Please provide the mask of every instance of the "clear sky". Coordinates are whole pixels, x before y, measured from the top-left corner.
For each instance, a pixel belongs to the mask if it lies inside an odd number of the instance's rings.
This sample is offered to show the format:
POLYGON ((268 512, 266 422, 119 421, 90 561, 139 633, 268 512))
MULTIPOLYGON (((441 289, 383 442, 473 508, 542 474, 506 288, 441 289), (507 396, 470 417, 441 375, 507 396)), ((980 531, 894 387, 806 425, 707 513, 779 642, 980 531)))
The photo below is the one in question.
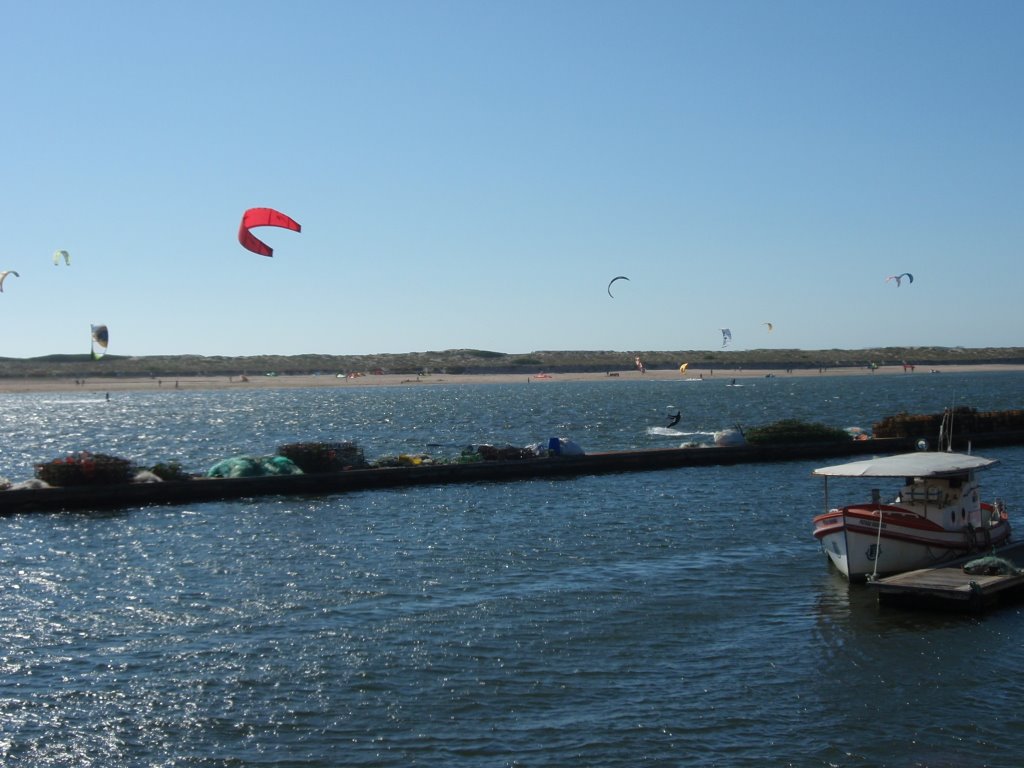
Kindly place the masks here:
POLYGON ((90 323, 108 324, 111 355, 363 354, 469 348, 515 353, 543 350, 716 350, 727 326, 736 349, 902 346, 1020 346, 1024 327, 1024 3, 1014 0, 803 1, 341 0, 135 2, 2 1, 3 118, 0 122, 1 269, 15 270, 0 295, 1 358, 88 352, 90 323), (299 221, 304 231, 255 230, 276 252, 272 259, 245 252, 236 239, 241 213, 256 205, 276 208, 299 221), (56 248, 70 251, 71 266, 51 262, 56 248), (899 288, 886 276, 912 272, 899 288))

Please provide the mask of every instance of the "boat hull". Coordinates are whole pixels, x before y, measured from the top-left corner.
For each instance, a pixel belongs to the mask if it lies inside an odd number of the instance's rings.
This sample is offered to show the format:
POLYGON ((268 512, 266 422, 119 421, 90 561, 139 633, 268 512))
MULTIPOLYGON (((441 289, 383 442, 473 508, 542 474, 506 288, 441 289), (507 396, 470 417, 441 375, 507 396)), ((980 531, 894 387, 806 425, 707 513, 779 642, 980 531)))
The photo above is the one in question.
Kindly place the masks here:
POLYGON ((814 533, 832 564, 851 581, 862 581, 875 576, 883 576, 936 565, 977 552, 985 552, 1008 543, 1011 533, 1010 523, 1003 518, 979 527, 967 526, 953 530, 943 529, 924 519, 887 519, 883 513, 880 531, 879 516, 836 510, 814 518, 814 533))

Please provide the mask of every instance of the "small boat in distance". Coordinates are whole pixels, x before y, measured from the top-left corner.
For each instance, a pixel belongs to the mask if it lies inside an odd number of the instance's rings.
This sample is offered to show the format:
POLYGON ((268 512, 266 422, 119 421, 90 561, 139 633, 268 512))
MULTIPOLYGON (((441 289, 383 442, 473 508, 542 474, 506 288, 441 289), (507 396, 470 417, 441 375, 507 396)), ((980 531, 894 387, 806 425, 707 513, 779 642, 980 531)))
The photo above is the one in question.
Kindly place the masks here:
POLYGON ((825 511, 813 518, 813 534, 832 563, 849 581, 859 581, 931 566, 976 552, 987 553, 1010 540, 1011 528, 1003 502, 997 498, 991 503, 981 502, 975 472, 996 465, 997 460, 962 453, 921 451, 859 461, 815 469, 812 474, 825 477, 825 511), (902 478, 902 485, 892 501, 883 502, 879 489, 872 489, 870 502, 830 508, 828 492, 830 478, 902 478))

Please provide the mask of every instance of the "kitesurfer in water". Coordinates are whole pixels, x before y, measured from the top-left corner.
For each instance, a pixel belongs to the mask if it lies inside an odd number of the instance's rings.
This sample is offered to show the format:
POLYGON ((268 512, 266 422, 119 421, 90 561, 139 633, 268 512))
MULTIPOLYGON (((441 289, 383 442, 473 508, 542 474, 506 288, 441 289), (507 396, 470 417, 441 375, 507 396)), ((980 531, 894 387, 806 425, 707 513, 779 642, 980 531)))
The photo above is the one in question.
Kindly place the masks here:
POLYGON ((681 411, 677 411, 676 414, 669 417, 669 421, 667 425, 668 428, 674 427, 681 419, 681 411))

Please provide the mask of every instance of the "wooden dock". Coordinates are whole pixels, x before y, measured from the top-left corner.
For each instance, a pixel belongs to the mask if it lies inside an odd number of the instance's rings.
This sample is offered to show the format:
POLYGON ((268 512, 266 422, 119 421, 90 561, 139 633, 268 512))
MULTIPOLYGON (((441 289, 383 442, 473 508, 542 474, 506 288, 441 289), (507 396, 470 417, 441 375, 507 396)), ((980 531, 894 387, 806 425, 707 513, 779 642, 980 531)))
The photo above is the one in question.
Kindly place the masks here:
MULTIPOLYGON (((997 575, 968 574, 963 571, 964 564, 983 556, 987 553, 978 553, 938 566, 911 571, 868 582, 868 586, 876 591, 879 603, 907 607, 941 608, 954 610, 980 612, 1024 596, 1024 573, 997 575)), ((1012 562, 1019 568, 1024 560, 1024 542, 1016 542, 996 550, 996 555, 1012 562)))

